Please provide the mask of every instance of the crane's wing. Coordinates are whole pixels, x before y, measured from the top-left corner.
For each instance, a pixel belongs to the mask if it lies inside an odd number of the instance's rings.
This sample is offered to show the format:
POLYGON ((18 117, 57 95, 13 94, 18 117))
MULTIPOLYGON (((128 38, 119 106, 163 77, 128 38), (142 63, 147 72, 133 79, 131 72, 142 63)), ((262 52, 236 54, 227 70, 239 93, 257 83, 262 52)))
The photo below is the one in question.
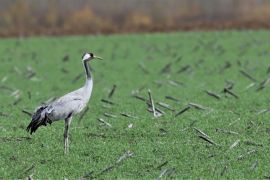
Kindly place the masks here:
POLYGON ((80 112, 86 105, 85 101, 84 101, 82 96, 80 92, 76 91, 69 93, 57 99, 48 106, 47 111, 48 117, 54 120, 64 119, 71 115, 72 114, 76 114, 80 112))
POLYGON ((74 91, 63 96, 57 99, 51 103, 43 106, 38 107, 32 117, 32 119, 30 123, 27 128, 27 129, 31 134, 36 131, 39 127, 43 125, 45 126, 49 123, 50 124, 54 121, 68 118, 68 117, 81 111, 86 105, 85 101, 83 99, 82 92, 81 94, 81 89, 74 91))
POLYGON ((34 114, 32 115, 32 119, 28 126, 26 130, 31 134, 36 131, 39 127, 43 125, 45 126, 49 123, 50 125, 51 123, 50 119, 48 119, 45 113, 46 109, 48 106, 44 105, 46 106, 42 106, 38 107, 34 114))

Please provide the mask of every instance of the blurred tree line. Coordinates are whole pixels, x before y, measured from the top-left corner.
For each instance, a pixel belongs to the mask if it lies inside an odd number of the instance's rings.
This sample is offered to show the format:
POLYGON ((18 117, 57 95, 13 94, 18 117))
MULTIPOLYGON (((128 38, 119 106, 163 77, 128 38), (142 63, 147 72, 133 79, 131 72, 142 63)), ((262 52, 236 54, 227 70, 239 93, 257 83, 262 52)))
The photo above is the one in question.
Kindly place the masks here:
POLYGON ((166 0, 93 0, 1 0, 0 2, 0 36, 24 35, 41 34, 69 34, 98 33, 129 32, 152 31, 164 31, 181 29, 185 30, 194 29, 252 28, 270 28, 270 0, 166 0))

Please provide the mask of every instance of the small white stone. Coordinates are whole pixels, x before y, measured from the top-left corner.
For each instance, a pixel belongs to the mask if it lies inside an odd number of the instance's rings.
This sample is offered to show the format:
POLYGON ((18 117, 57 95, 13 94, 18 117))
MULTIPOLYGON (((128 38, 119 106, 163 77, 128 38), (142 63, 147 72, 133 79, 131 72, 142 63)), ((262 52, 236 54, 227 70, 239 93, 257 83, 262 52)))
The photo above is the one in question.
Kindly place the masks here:
POLYGON ((128 125, 128 128, 132 128, 133 126, 132 122, 131 124, 128 125))

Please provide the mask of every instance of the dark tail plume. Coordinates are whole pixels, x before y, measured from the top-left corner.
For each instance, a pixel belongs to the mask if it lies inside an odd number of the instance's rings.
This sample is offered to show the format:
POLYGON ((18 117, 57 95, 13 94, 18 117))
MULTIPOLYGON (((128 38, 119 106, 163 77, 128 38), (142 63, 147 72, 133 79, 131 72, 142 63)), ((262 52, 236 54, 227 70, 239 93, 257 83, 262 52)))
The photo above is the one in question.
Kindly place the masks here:
POLYGON ((48 122, 50 124, 51 124, 51 120, 47 117, 46 112, 43 116, 42 112, 49 106, 43 106, 38 109, 37 109, 35 113, 33 114, 32 119, 26 130, 31 134, 36 131, 39 127, 43 125, 46 126, 48 122))

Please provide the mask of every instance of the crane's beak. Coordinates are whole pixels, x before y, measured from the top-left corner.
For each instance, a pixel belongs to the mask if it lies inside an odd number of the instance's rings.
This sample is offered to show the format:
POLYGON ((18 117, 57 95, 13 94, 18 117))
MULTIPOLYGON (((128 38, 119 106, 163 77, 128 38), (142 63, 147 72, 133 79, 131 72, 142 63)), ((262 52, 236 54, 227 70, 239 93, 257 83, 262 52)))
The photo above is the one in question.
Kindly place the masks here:
POLYGON ((94 55, 94 58, 101 60, 102 60, 104 59, 98 56, 94 55))

